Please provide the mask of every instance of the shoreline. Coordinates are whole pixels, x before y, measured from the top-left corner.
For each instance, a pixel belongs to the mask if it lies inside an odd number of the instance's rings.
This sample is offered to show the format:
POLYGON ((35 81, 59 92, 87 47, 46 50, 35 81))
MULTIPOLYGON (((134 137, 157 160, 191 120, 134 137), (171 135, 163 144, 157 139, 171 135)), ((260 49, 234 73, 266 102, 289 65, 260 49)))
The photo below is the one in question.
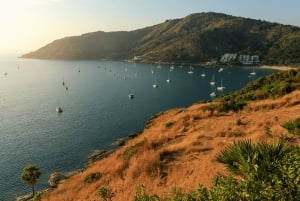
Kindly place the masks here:
POLYGON ((284 66, 272 66, 264 65, 260 65, 259 68, 268 69, 278 70, 282 71, 295 69, 293 70, 295 70, 299 68, 300 67, 296 67, 284 66))

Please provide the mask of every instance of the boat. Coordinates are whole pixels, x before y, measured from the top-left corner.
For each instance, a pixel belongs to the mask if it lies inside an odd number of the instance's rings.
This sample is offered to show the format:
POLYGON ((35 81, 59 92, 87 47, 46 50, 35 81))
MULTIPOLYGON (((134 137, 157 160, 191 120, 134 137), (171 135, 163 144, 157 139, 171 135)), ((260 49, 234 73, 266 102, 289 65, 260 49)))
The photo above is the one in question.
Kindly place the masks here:
POLYGON ((56 107, 56 112, 58 113, 62 113, 63 111, 61 107, 59 106, 56 107))
POLYGON ((132 93, 133 92, 129 93, 128 97, 130 98, 128 99, 133 99, 134 98, 134 94, 132 93))
POLYGON ((156 77, 154 80, 153 86, 152 84, 153 88, 158 88, 158 85, 156 83, 156 77))
POLYGON ((210 81, 210 85, 215 85, 214 77, 214 73, 212 76, 212 80, 210 81))
POLYGON ((210 95, 210 97, 216 97, 216 93, 215 92, 211 92, 210 95))
POLYGON ((172 82, 171 81, 170 76, 168 71, 168 79, 165 81, 168 83, 172 82))
POLYGON ((65 90, 68 90, 68 86, 65 86, 65 90))
POLYGON ((159 60, 157 68, 160 69, 161 67, 160 62, 159 60))
POLYGON ((222 72, 224 70, 221 66, 218 71, 218 72, 222 72))
POLYGON ((203 67, 201 77, 205 77, 206 75, 204 71, 204 69, 203 67))
POLYGON ((215 96, 216 98, 217 93, 216 95, 216 90, 215 85, 213 88, 215 89, 210 93, 210 97, 214 98, 215 96))
POLYGON ((217 88, 218 91, 223 91, 225 88, 223 85, 222 79, 221 81, 221 85, 218 87, 217 88))
POLYGON ((170 66, 170 71, 173 71, 174 70, 174 66, 172 62, 172 66, 170 66))
POLYGON ((152 66, 151 69, 151 74, 154 74, 154 71, 152 66))
POLYGON ((254 70, 254 66, 253 69, 251 73, 249 74, 253 76, 257 74, 256 73, 254 70))
POLYGON ((190 71, 189 69, 188 74, 193 74, 194 72, 193 73, 193 68, 194 67, 190 66, 190 71))

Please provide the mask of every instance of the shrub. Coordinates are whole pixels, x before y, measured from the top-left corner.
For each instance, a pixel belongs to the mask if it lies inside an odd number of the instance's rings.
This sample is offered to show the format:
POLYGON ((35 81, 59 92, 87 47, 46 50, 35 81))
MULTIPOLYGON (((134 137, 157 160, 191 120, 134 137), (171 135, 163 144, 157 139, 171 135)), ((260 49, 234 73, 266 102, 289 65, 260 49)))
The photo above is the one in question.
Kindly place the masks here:
POLYGON ((296 118, 296 119, 286 122, 281 126, 286 129, 287 129, 289 133, 300 135, 300 118, 296 118))
POLYGON ((142 185, 138 187, 134 197, 133 201, 158 201, 160 200, 158 196, 156 195, 149 195, 146 191, 144 186, 142 185))
POLYGON ((242 125, 242 120, 241 119, 237 119, 236 121, 236 125, 242 125))
POLYGON ((111 201, 114 196, 114 194, 111 188, 110 187, 102 186, 98 188, 98 194, 100 197, 102 201, 111 201))
POLYGON ((174 125, 175 122, 167 122, 165 125, 166 128, 169 128, 174 125))
POLYGON ((132 146, 126 148, 126 149, 123 153, 118 156, 121 157, 127 161, 134 155, 137 153, 139 147, 143 145, 145 141, 141 141, 143 142, 140 142, 132 146))
POLYGON ((269 126, 266 126, 264 130, 265 130, 265 135, 269 137, 273 137, 272 132, 273 131, 271 131, 269 126))
POLYGON ((102 173, 98 172, 94 173, 91 173, 85 177, 84 182, 85 183, 89 184, 99 180, 102 176, 102 173))

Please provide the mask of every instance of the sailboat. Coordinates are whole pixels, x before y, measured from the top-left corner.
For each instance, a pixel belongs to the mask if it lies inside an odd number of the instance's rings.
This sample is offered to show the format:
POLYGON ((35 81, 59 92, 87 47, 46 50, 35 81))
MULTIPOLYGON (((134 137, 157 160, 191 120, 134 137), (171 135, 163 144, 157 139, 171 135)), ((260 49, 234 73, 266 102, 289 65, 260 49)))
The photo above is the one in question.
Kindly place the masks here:
POLYGON ((216 93, 214 91, 210 93, 210 97, 216 97, 216 93))
POLYGON ((153 88, 158 88, 158 85, 156 83, 156 77, 154 80, 153 86, 152 84, 153 88))
POLYGON ((128 99, 133 99, 134 97, 134 95, 131 91, 128 96, 130 98, 128 99))
POLYGON ((226 88, 223 86, 223 81, 221 79, 221 85, 218 87, 217 88, 218 91, 222 91, 226 88))
POLYGON ((168 79, 165 81, 168 83, 172 82, 171 81, 169 73, 170 74, 168 71, 168 79))
POLYGON ((193 74, 194 72, 193 73, 193 68, 194 67, 190 66, 190 71, 189 69, 188 74, 193 74))
POLYGON ((204 71, 204 69, 203 67, 201 77, 205 77, 206 75, 204 71))
POLYGON ((58 113, 62 113, 63 111, 61 107, 59 106, 56 107, 56 112, 58 113))
POLYGON ((210 93, 210 97, 214 98, 215 96, 216 98, 216 87, 214 86, 213 88, 215 89, 210 93))
POLYGON ((151 74, 154 74, 154 71, 152 66, 151 69, 151 74))
POLYGON ((257 74, 256 73, 254 70, 254 66, 253 69, 251 73, 249 74, 253 76, 257 74))
POLYGON ((159 60, 157 68, 160 69, 161 67, 160 62, 159 60))
POLYGON ((173 71, 174 69, 174 67, 173 62, 170 68, 170 71, 173 71))
POLYGON ((212 80, 210 81, 210 85, 215 85, 214 77, 214 73, 212 76, 212 80))
POLYGON ((222 72, 224 70, 221 66, 218 71, 218 72, 222 72))

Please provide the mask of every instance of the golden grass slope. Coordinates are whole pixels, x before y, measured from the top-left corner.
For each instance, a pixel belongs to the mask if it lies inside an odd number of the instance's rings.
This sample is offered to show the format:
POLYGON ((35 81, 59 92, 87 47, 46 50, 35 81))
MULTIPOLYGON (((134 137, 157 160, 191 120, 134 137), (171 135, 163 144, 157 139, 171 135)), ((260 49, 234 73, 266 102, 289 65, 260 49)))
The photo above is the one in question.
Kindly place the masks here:
POLYGON ((96 162, 84 171, 72 177, 45 195, 42 200, 55 201, 87 201, 102 200, 97 193, 100 186, 111 189, 114 194, 112 200, 119 201, 132 200, 138 187, 144 185, 149 193, 161 196, 167 195, 173 187, 179 187, 186 191, 196 188, 200 184, 209 188, 213 178, 219 174, 226 174, 225 166, 215 160, 220 150, 237 140, 251 139, 255 142, 264 141, 272 143, 284 137, 299 145, 300 141, 298 137, 289 134, 281 125, 285 122, 299 117, 300 111, 300 91, 296 91, 279 99, 250 102, 246 108, 239 112, 224 113, 207 109, 213 104, 218 104, 217 102, 207 103, 197 103, 187 108, 175 109, 160 113, 149 121, 141 135, 127 143, 107 158, 96 162), (84 182, 85 177, 96 172, 100 172, 104 175, 99 180, 89 184, 84 182))

